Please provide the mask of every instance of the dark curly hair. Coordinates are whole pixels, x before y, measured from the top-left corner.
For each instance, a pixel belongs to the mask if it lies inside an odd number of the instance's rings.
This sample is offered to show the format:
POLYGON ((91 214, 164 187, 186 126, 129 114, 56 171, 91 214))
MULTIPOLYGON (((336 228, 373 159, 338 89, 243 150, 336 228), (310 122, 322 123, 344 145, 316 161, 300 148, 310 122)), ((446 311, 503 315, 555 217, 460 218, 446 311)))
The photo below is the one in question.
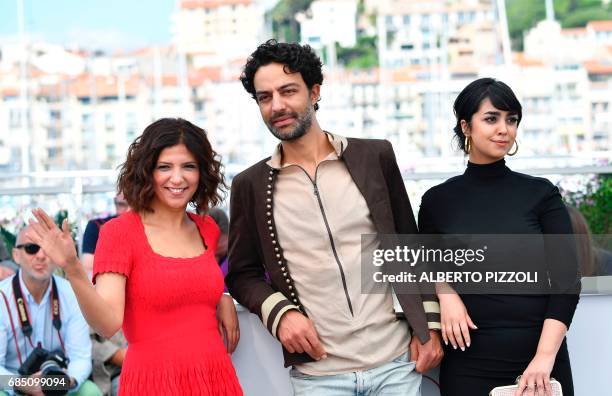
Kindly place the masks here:
MULTIPOLYGON (((305 83, 310 91, 315 84, 323 84, 322 63, 320 59, 309 45, 301 45, 297 43, 280 43, 273 39, 271 39, 262 44, 251 54, 246 63, 240 79, 246 91, 256 100, 256 91, 254 85, 254 77, 259 67, 272 63, 279 63, 285 65, 284 69, 287 74, 296 73, 300 73, 305 83)), ((319 106, 316 102, 313 110, 318 110, 319 106)))
POLYGON ((465 152, 465 137, 461 127, 461 120, 465 120, 471 128, 472 116, 478 111, 483 100, 489 98, 493 106, 500 110, 517 113, 518 119, 518 125, 522 118, 522 107, 519 101, 510 87, 501 81, 491 78, 480 78, 467 85, 459 94, 454 103, 453 109, 456 119, 456 124, 453 130, 458 147, 465 152))
POLYGON ((218 155, 212 148, 205 131, 201 128, 181 118, 162 118, 147 126, 141 136, 137 137, 128 149, 126 161, 121 165, 117 183, 117 191, 123 193, 126 200, 131 208, 136 211, 145 211, 152 212, 151 203, 155 195, 153 177, 153 173, 162 149, 180 144, 184 144, 197 161, 200 177, 197 189, 189 203, 193 205, 198 212, 205 212, 209 208, 220 204, 223 199, 223 195, 227 188, 222 171, 222 166, 218 155))

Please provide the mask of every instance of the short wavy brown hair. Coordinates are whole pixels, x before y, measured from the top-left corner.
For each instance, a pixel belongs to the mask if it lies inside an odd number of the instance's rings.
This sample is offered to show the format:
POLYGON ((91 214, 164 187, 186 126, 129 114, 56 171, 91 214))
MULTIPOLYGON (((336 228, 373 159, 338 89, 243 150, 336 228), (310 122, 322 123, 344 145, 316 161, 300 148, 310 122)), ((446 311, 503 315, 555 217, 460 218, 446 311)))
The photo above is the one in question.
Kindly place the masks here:
POLYGON ((180 144, 184 144, 197 161, 200 173, 200 178, 197 189, 189 203, 193 205, 198 212, 205 212, 211 207, 219 205, 223 200, 224 194, 227 189, 222 171, 222 167, 219 156, 212 148, 207 136, 206 131, 186 120, 179 118, 162 118, 149 125, 140 136, 135 139, 128 149, 126 160, 121 166, 117 182, 117 191, 123 193, 129 205, 133 210, 138 212, 143 211, 152 212, 151 203, 155 195, 153 177, 153 173, 162 149, 180 144))

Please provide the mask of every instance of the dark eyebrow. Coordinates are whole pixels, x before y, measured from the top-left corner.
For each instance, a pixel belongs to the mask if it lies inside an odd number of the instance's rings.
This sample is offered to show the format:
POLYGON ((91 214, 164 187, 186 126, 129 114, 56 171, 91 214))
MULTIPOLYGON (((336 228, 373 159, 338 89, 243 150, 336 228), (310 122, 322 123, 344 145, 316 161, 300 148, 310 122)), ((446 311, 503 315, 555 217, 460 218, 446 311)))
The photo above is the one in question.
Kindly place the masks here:
POLYGON ((280 87, 279 90, 285 89, 291 87, 295 87, 293 86, 297 87, 299 85, 296 83, 289 83, 287 84, 286 84, 280 87))
MULTIPOLYGON (((299 85, 296 83, 287 83, 289 84, 282 85, 282 86, 277 89, 280 90, 286 89, 292 87, 296 87, 299 85)), ((267 93, 269 93, 269 91, 256 91, 256 95, 267 93)))
POLYGON ((501 113, 498 111, 490 111, 483 113, 486 115, 492 115, 499 116, 501 113))
MULTIPOLYGON (((168 162, 161 161, 156 165, 172 165, 172 163, 168 162)), ((190 161, 182 163, 182 165, 190 164, 194 164, 197 165, 197 161, 190 161)))

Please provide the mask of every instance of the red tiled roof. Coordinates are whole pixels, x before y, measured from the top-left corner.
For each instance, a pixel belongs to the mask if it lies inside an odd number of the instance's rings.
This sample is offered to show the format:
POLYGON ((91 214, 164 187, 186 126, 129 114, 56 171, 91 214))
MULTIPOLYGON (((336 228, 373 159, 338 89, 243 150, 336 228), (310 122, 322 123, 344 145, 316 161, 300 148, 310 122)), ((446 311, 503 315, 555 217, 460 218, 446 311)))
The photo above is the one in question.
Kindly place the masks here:
POLYGON ((542 66, 544 65, 542 61, 537 59, 529 58, 525 56, 524 52, 515 52, 511 55, 513 55, 513 62, 518 65, 524 67, 533 67, 542 66))
POLYGON ((592 21, 588 22, 587 27, 589 27, 593 29, 593 30, 604 31, 612 31, 612 20, 606 20, 602 21, 592 21))
POLYGON ((221 67, 204 67, 199 69, 191 71, 189 75, 189 86, 197 86, 201 85, 204 81, 221 81, 222 73, 221 67))
MULTIPOLYGON (((68 89, 69 93, 78 97, 88 97, 94 94, 98 97, 111 96, 117 96, 119 92, 118 81, 116 77, 97 76, 93 77, 88 74, 83 74, 68 83, 68 89)), ((131 77, 126 80, 125 85, 125 93, 130 96, 135 95, 138 91, 138 79, 135 77, 131 77)))
POLYGON ((586 35, 586 31, 587 32, 585 28, 566 28, 561 30, 561 33, 565 35, 586 35))
POLYGON ((0 88, 0 95, 3 97, 18 96, 19 92, 19 91, 17 88, 13 87, 3 87, 5 88, 0 88))
POLYGON ((583 64, 585 68, 589 74, 612 74, 612 64, 610 63, 602 63, 598 61, 587 61, 583 63, 583 64))

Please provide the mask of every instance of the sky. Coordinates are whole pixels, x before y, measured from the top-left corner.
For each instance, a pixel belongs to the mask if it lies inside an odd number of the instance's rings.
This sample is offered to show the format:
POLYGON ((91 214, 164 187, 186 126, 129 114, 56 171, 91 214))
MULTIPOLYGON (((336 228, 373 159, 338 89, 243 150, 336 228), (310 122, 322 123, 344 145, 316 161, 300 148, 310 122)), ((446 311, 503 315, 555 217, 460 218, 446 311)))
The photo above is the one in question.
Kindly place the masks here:
MULTIPOLYGON (((134 49, 157 44, 169 44, 171 40, 171 16, 175 6, 175 0, 22 0, 24 5, 24 18, 25 32, 29 37, 70 47, 83 47, 93 49, 134 49)), ((18 37, 17 6, 19 0, 0 0, 0 42, 16 42, 18 37)))
MULTIPOLYGON (((92 49, 114 50, 135 49, 153 45, 162 45, 171 43, 171 17, 178 0, 23 0, 25 32, 30 38, 63 45, 67 47, 78 47, 92 49)), ((18 42, 18 28, 17 5, 19 0, 0 0, 0 43, 18 42)), ((279 0, 258 0, 268 9, 279 0)))

